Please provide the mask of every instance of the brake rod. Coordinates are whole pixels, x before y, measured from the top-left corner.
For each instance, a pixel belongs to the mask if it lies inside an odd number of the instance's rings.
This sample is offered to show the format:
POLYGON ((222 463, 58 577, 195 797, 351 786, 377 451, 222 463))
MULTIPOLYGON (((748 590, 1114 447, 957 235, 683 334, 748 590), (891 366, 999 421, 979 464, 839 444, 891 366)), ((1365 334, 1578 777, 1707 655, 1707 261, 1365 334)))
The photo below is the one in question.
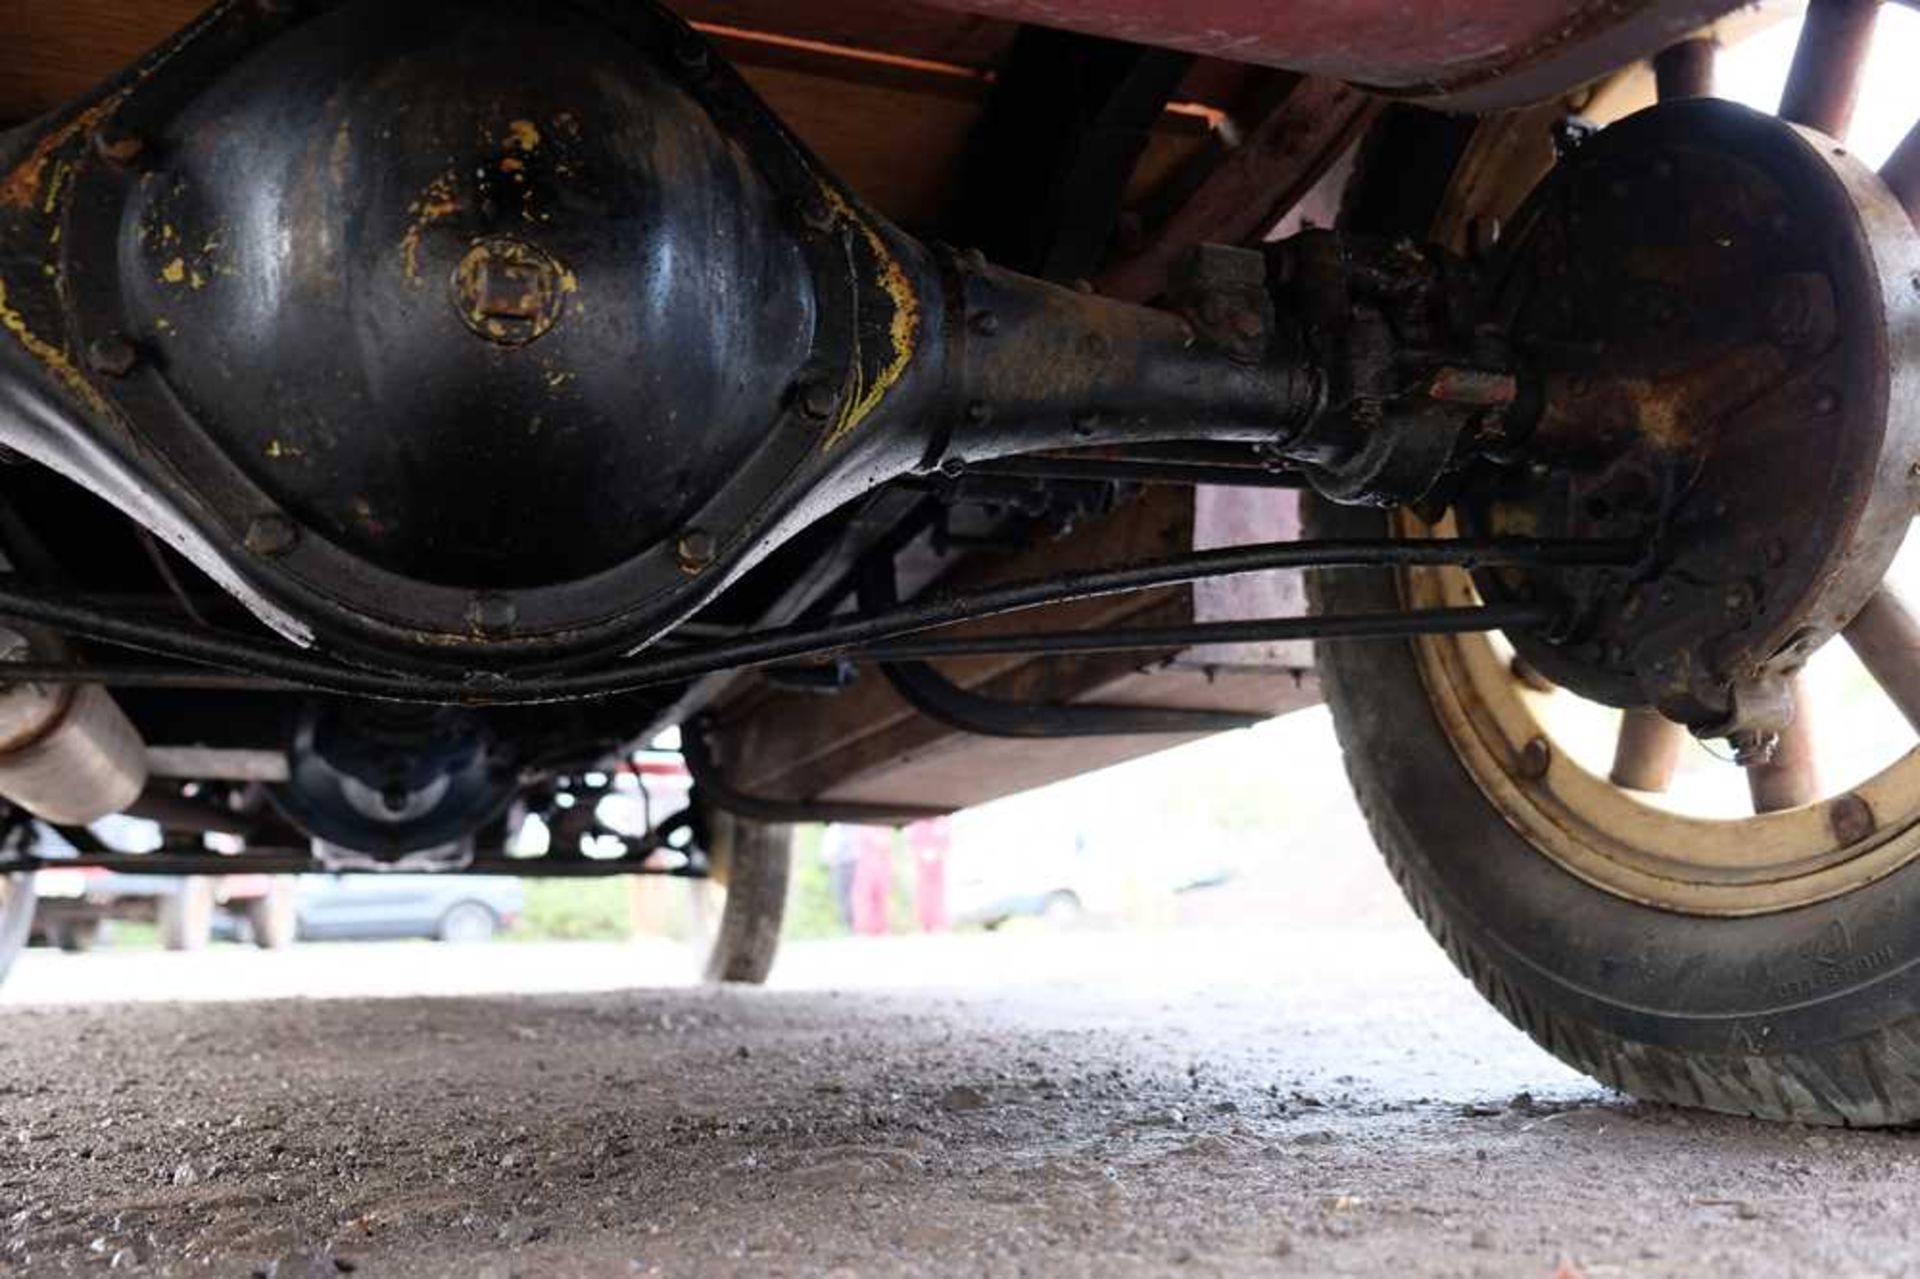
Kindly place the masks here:
MULTIPOLYGON (((918 600, 893 608, 820 625, 784 628, 597 671, 517 679, 453 680, 360 670, 249 640, 105 613, 87 606, 0 590, 0 616, 190 663, 248 672, 297 688, 391 701, 520 704, 607 696, 718 672, 835 656, 863 657, 868 646, 924 630, 1040 606, 1249 572, 1337 567, 1388 568, 1415 566, 1630 566, 1644 555, 1640 543, 1624 540, 1439 539, 1360 539, 1275 543, 1193 552, 1155 562, 1088 571, 918 600)), ((19 664, 14 678, 111 683, 111 668, 19 664)), ((1289 639, 1311 637, 1308 629, 1334 619, 1297 618, 1222 625, 1279 625, 1289 639)), ((1508 621, 1492 620, 1483 629, 1542 624, 1551 619, 1535 609, 1508 621)), ((125 678, 153 686, 165 673, 149 667, 127 671, 125 678)), ((1069 652, 1063 633, 1036 640, 1050 651, 1069 652)), ((1098 640, 1099 632, 1079 632, 1088 641, 1098 640)))

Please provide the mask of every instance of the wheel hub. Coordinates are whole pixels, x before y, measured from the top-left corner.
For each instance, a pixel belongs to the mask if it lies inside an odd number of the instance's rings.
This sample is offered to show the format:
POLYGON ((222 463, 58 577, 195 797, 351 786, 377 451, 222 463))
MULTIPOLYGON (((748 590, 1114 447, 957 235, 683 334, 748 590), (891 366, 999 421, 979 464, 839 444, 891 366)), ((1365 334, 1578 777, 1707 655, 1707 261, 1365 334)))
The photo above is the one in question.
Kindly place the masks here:
POLYGON ((1548 583, 1490 571, 1477 584, 1492 599, 1551 589, 1572 602, 1568 623, 1554 634, 1515 638, 1522 655, 1553 681, 1612 706, 1652 705, 1704 735, 1777 729, 1792 715, 1784 681, 1854 616, 1880 581, 1909 527, 1920 476, 1920 256, 1908 217, 1871 172, 1829 139, 1724 102, 1698 100, 1659 106, 1613 126, 1585 144, 1528 199, 1495 261, 1495 310, 1539 389, 1539 413, 1519 466, 1460 505, 1463 521, 1489 531, 1547 536, 1651 537, 1655 550, 1638 570, 1562 570, 1548 583))

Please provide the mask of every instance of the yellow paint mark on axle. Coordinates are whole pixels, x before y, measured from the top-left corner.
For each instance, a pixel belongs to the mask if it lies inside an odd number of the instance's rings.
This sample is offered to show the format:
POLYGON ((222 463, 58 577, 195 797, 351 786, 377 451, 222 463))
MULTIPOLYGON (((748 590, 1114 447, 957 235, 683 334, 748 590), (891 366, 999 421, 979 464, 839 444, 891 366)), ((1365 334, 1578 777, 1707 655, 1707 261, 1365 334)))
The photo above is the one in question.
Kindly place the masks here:
POLYGON ((30 210, 40 207, 43 212, 50 213, 58 190, 64 183, 63 163, 55 158, 75 137, 90 134, 102 118, 111 113, 119 104, 122 95, 116 94, 81 113, 65 125, 42 138, 19 166, 0 179, 0 207, 30 210), (47 181, 50 167, 54 170, 55 181, 47 181))
POLYGON ((455 174, 450 171, 433 180, 407 210, 413 219, 402 239, 403 270, 407 279, 416 284, 421 282, 419 252, 423 236, 427 229, 460 211, 461 206, 456 190, 455 174))
POLYGON ((836 191, 823 183, 822 191, 837 219, 857 231, 866 242, 880 268, 880 284, 893 304, 887 335, 889 349, 883 366, 868 380, 857 332, 852 391, 837 423, 821 446, 823 451, 831 450, 872 413, 903 377, 915 357, 921 325, 921 302, 907 273, 878 231, 836 191))
POLYGON ((41 338, 32 332, 24 317, 10 305, 5 281, 0 278, 0 326, 13 336, 27 352, 98 416, 109 417, 110 412, 104 398, 73 363, 67 351, 41 338))
POLYGON ((543 139, 539 129, 531 120, 517 119, 508 124, 505 145, 510 149, 529 153, 536 150, 542 145, 543 139))

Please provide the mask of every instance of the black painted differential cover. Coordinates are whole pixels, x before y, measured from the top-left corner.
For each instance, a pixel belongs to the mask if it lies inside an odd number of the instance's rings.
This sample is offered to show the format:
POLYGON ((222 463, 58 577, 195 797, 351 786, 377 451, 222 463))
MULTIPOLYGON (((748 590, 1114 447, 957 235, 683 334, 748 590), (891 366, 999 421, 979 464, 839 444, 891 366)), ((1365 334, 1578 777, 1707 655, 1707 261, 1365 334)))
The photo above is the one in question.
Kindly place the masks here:
POLYGON ((749 459, 811 348, 815 316, 808 270, 763 178, 692 99, 614 29, 574 7, 495 2, 367 3, 344 4, 250 51, 183 103, 140 178, 121 223, 119 290, 130 326, 151 344, 171 391, 217 446, 297 522, 391 573, 441 586, 512 589, 571 581, 612 568, 670 536, 749 459))

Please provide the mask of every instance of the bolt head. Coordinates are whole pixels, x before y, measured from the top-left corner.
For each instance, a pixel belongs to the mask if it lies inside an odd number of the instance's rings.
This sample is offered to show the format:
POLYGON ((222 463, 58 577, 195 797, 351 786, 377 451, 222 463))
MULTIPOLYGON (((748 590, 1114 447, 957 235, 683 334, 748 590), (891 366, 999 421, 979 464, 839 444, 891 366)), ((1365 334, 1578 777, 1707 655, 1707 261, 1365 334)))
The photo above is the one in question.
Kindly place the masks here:
POLYGON ((1734 762, 1745 769, 1770 764, 1776 752, 1779 740, 1777 733, 1771 732, 1741 731, 1732 735, 1727 739, 1734 754, 1734 762))
POLYGON ((290 519, 280 514, 264 514, 251 520, 245 533, 244 544, 251 553, 266 557, 280 557, 292 550, 298 539, 298 529, 290 519))
POLYGON ((507 596, 491 593, 476 594, 470 604, 468 611, 469 620, 477 631, 484 635, 502 635, 511 631, 518 622, 517 604, 507 596))
POLYGON ((679 538, 676 548, 682 570, 689 574, 697 574, 711 565, 717 553, 717 541, 709 531, 698 529, 690 529, 679 538))
POLYGON ((144 139, 120 125, 107 123, 94 130, 89 140, 96 154, 111 164, 118 166, 128 166, 139 160, 146 148, 144 139))
POLYGON ((1000 322, 998 316, 991 312, 982 311, 974 315, 969 324, 970 331, 979 336, 988 337, 996 335, 1000 328, 1000 322))
POLYGON ((118 378, 125 377, 132 373, 139 361, 139 351, 131 341, 119 334, 110 334, 97 339, 90 344, 87 351, 87 363, 89 368, 100 375, 118 378))
POLYGON ((832 232, 837 222, 837 215, 832 205, 823 197, 816 194, 803 202, 801 213, 802 219, 806 226, 817 232, 823 233, 832 232))
POLYGON ((465 324, 478 336, 499 346, 521 347, 545 335, 564 316, 570 274, 564 264, 543 249, 515 237, 489 236, 474 243, 458 265, 450 281, 451 301, 465 324))
POLYGON ((816 380, 803 383, 799 389, 797 400, 800 408, 807 417, 816 421, 825 421, 832 417, 839 405, 839 394, 836 388, 824 381, 816 380))
POLYGON ((1544 737, 1535 736, 1524 745, 1516 762, 1516 773, 1523 779, 1536 781, 1545 777, 1551 765, 1552 759, 1552 747, 1544 737))
POLYGON ((1834 799, 1828 806, 1827 815, 1830 828, 1836 838, 1843 846, 1857 843, 1871 836, 1877 827, 1876 819, 1867 801, 1857 794, 1849 792, 1834 799))

